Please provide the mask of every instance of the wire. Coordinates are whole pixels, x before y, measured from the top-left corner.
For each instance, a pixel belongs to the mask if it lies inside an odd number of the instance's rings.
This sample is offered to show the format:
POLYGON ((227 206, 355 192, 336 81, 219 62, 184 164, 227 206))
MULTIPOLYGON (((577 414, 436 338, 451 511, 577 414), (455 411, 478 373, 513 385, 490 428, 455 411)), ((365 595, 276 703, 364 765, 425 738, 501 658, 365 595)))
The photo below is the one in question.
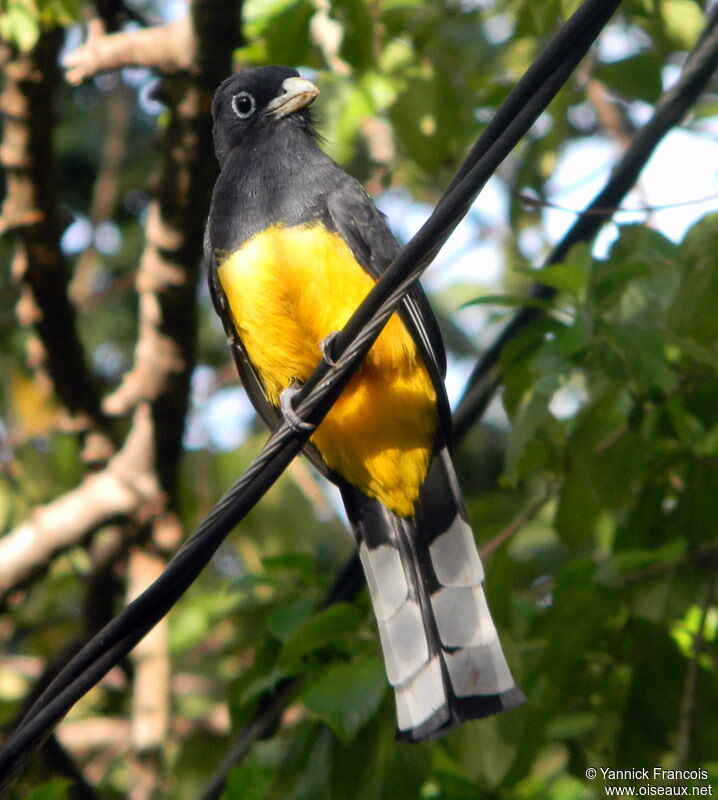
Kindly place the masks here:
MULTIPOLYGON (((221 794, 226 776, 232 766, 240 762, 252 742, 267 735, 274 721, 292 700, 301 681, 295 680, 291 686, 278 686, 277 693, 236 736, 216 771, 199 796, 197 800, 217 800, 221 794)), ((699 70, 699 66, 711 58, 702 44, 709 37, 714 21, 711 17, 705 31, 685 65, 685 70, 691 69, 692 80, 681 84, 678 94, 688 91, 686 108, 662 122, 661 136, 665 136, 669 129, 679 124, 684 112, 691 102, 695 102, 711 76, 710 67, 699 70), (698 57, 699 48, 703 55, 698 57)), ((470 389, 477 384, 468 383, 462 403, 455 414, 453 424, 456 442, 460 441, 481 416, 498 384, 501 376, 494 374, 490 380, 480 385, 483 392, 482 397, 471 396, 470 389)), ((351 599, 364 585, 363 574, 358 559, 354 557, 347 562, 324 601, 322 607, 351 599)), ((671 105, 670 92, 658 102, 657 108, 671 105)), ((622 169, 620 162, 614 170, 612 180, 620 180, 622 169)), ((500 335, 501 347, 520 329, 516 328, 510 336, 500 335)), ((644 148, 641 157, 644 166, 652 151, 644 148)), ((597 213, 593 204, 581 214, 597 213)), ((655 117, 646 126, 658 124, 655 117)), ((636 137, 645 135, 640 130, 636 137)), ((716 45, 705 45, 711 48, 716 45)))
MULTIPOLYGON (((679 79, 660 99, 650 120, 635 134, 620 160, 614 168, 606 184, 547 257, 543 266, 559 263, 564 259, 573 245, 591 240, 608 220, 607 216, 596 213, 598 209, 616 208, 636 182, 640 173, 658 144, 670 129, 680 123, 686 113, 697 100, 718 66, 718 6, 715 5, 707 21, 705 29, 696 45, 687 58, 679 79)), ((521 308, 487 350, 472 372, 454 415, 455 434, 459 435, 482 415, 500 384, 499 360, 506 344, 544 312, 535 305, 521 308)), ((553 288, 536 283, 531 294, 532 299, 550 300, 557 294, 553 288)))
MULTIPOLYGON (((494 171, 553 98, 619 4, 621 0, 587 0, 546 48, 551 58, 539 59, 544 73, 532 67, 497 112, 500 123, 489 125, 461 166, 430 218, 405 246, 333 342, 334 365, 322 361, 294 399, 295 411, 303 420, 314 425, 321 421, 404 296, 434 257, 494 171)), ((7 788, 20 770, 70 708, 164 616, 204 568, 226 536, 264 494, 308 441, 310 432, 283 424, 269 439, 261 453, 224 496, 170 562, 161 576, 104 628, 76 655, 47 687, 0 752, 0 790, 7 788)))

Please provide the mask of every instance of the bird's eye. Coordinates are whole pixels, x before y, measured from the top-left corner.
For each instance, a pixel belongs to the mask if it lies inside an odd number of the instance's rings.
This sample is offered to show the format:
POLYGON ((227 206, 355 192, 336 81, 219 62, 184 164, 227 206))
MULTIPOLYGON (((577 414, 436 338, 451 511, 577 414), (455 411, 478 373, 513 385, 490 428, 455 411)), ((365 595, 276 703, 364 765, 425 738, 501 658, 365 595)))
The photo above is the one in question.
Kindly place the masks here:
POLYGON ((251 116, 254 112, 256 108, 256 102, 254 96, 250 93, 246 91, 242 91, 232 97, 231 105, 234 112, 240 119, 245 119, 251 116))

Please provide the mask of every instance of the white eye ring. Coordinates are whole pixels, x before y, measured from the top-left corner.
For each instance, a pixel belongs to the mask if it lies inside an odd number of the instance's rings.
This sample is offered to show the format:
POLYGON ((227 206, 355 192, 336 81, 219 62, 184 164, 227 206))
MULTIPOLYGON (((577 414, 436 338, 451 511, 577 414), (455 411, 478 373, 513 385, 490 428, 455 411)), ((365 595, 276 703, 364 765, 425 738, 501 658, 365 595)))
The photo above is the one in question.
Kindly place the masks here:
POLYGON ((233 110, 237 117, 241 119, 246 119, 252 115, 256 109, 256 102, 254 96, 250 93, 246 91, 242 91, 232 97, 231 104, 233 110))

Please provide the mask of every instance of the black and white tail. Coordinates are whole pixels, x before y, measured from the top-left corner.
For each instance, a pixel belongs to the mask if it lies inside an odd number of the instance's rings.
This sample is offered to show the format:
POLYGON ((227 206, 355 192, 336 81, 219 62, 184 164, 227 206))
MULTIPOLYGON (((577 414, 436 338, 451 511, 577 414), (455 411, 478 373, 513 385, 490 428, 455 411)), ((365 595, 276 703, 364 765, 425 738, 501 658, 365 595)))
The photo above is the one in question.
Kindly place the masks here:
POLYGON ((446 447, 433 458, 413 520, 402 518, 347 485, 341 491, 355 533, 378 624, 388 679, 395 689, 399 739, 417 741, 435 738, 463 721, 490 715, 520 704, 524 699, 507 665, 483 592, 483 569, 465 513, 454 471, 446 447))

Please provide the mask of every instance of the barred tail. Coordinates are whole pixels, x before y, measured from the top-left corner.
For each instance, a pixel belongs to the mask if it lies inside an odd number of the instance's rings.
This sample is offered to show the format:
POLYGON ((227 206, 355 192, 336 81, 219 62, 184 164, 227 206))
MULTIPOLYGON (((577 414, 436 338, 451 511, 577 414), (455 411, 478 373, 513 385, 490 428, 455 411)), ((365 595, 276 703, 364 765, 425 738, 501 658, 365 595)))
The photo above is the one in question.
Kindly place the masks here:
POLYGON ((415 741, 435 738, 465 720, 486 716, 515 706, 525 699, 509 671, 486 601, 482 585, 484 573, 470 527, 465 520, 461 498, 448 452, 444 448, 432 461, 414 519, 404 519, 350 487, 341 489, 356 536, 378 624, 388 679, 395 689, 399 739, 415 741))

